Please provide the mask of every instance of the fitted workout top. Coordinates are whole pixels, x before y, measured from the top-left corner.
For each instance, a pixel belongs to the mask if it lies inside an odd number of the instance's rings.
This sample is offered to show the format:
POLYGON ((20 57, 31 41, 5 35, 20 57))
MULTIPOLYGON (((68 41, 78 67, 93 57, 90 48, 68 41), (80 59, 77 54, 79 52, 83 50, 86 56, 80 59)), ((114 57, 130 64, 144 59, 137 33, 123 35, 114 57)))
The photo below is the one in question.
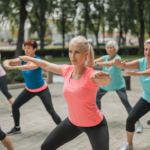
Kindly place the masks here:
MULTIPOLYGON (((143 76, 139 76, 140 80, 143 90, 142 98, 148 102, 150 103, 150 77, 143 76)), ((139 71, 143 71, 147 70, 147 59, 145 58, 141 58, 143 59, 139 59, 139 71)))
POLYGON ((91 78, 90 80, 90 75, 94 73, 95 71, 91 68, 87 67, 86 69, 79 80, 75 80, 71 79, 71 76, 73 72, 74 68, 74 66, 72 65, 62 65, 61 69, 61 73, 64 78, 64 82, 63 93, 68 105, 69 119, 74 125, 82 127, 87 127, 94 126, 100 123, 103 119, 103 114, 101 113, 96 105, 95 99, 96 101, 96 95, 98 87, 99 86, 95 84, 91 78))
MULTIPOLYGON (((126 87, 125 81, 122 75, 122 69, 118 68, 115 64, 114 66, 112 66, 109 68, 108 68, 105 66, 104 65, 102 69, 104 72, 108 72, 111 76, 111 80, 112 79, 110 84, 107 86, 100 86, 101 88, 107 91, 115 91, 120 89, 126 87)), ((103 61, 110 61, 109 56, 110 55, 106 55, 102 57, 103 59, 103 61)), ((120 56, 116 54, 116 55, 113 59, 114 61, 117 57, 118 58, 121 60, 121 57, 120 56)))
MULTIPOLYGON (((26 71, 22 71, 22 73, 25 79, 26 87, 27 91, 29 89, 30 92, 38 92, 42 90, 43 90, 43 85, 45 90, 46 87, 47 89, 47 83, 45 87, 45 82, 42 76, 42 69, 40 66, 39 68, 31 70, 26 71)), ((42 59, 40 57, 35 55, 34 59, 35 58, 38 59, 42 59)), ((27 62, 22 61, 22 65, 25 65, 27 62)))

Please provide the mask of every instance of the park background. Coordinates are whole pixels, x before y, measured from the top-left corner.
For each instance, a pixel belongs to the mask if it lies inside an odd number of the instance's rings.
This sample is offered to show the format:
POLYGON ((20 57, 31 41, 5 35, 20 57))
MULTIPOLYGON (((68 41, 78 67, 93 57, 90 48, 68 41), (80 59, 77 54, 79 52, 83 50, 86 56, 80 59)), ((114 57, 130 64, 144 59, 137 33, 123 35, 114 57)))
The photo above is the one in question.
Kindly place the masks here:
MULTIPOLYGON (((55 62, 69 62, 68 53, 68 46, 71 39, 76 36, 82 35, 88 39, 91 43, 94 48, 95 56, 96 58, 106 54, 105 45, 109 40, 115 40, 120 47, 118 53, 122 58, 127 59, 134 59, 143 57, 144 47, 144 42, 150 35, 150 0, 0 0, 0 50, 2 62, 6 59, 17 57, 20 55, 24 55, 23 46, 23 42, 29 39, 36 40, 38 44, 38 51, 35 53, 43 59, 50 58, 46 61, 55 62)), ((7 71, 7 75, 8 83, 13 83, 24 82, 23 76, 19 70, 14 70, 10 71, 7 71)))

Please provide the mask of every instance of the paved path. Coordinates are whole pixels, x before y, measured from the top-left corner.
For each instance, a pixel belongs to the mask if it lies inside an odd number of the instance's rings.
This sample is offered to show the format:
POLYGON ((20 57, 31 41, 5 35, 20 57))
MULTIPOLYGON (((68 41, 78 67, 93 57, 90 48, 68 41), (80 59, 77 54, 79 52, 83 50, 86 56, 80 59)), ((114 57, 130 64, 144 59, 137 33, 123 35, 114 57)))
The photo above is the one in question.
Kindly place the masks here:
MULTIPOLYGON (((40 150, 40 146, 48 135, 56 126, 49 115, 46 111, 42 103, 38 97, 34 97, 33 99, 26 104, 20 109, 21 115, 21 125, 22 133, 17 135, 10 136, 11 139, 16 150, 40 150)), ((126 141, 125 127, 127 115, 127 113, 125 109, 117 95, 116 92, 108 92, 102 99, 102 111, 106 118, 109 126, 110 140, 110 150, 118 150, 126 141)), ((67 116, 67 105, 63 96, 62 92, 63 84, 61 83, 56 83, 52 84, 48 84, 52 95, 52 98, 55 109, 62 119, 65 119, 67 116)), ((146 123, 149 118, 150 120, 150 113, 141 118, 142 123, 144 128, 144 134, 139 134, 135 133, 134 140, 134 150, 150 150, 150 127, 146 123)), ((0 124, 2 128, 5 132, 9 131, 14 125, 12 116, 10 118, 10 106, 5 97, 4 97, 0 91, 0 124)), ((84 133, 72 141, 62 146, 57 150, 92 150, 87 136, 84 133)), ((127 91, 130 102, 132 106, 138 101, 142 94, 142 89, 138 77, 132 77, 131 91, 127 91)), ((14 89, 10 90, 15 99, 19 93, 24 89, 22 88, 18 89, 14 89)), ((5 150, 1 143, 0 145, 0 150, 5 150)))

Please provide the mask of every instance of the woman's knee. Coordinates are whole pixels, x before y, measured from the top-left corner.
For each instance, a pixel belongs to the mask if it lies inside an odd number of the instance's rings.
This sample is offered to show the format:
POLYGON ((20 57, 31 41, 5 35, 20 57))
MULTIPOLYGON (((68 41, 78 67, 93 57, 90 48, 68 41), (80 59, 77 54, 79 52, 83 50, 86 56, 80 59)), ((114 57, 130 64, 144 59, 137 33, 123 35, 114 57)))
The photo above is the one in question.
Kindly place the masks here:
POLYGON ((12 104, 12 110, 14 110, 19 109, 19 108, 15 102, 12 104))
POLYGON ((126 121, 127 124, 130 125, 134 125, 136 122, 135 117, 129 115, 126 121))

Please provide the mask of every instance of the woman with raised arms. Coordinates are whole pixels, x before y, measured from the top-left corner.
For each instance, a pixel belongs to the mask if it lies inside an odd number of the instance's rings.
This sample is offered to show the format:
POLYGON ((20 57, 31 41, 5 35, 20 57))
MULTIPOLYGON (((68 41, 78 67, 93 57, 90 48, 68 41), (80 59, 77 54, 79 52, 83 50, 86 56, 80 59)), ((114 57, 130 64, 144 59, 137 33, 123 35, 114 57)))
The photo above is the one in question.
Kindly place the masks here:
POLYGON ((44 69, 55 73, 60 74, 64 77, 64 82, 63 93, 68 105, 69 118, 67 118, 54 129, 50 134, 42 145, 40 150, 55 150, 67 142, 73 139, 79 135, 83 132, 86 133, 90 141, 93 150, 109 150, 109 136, 107 123, 105 118, 99 110, 96 105, 95 101, 97 90, 99 85, 107 86, 111 82, 111 78, 109 73, 101 72, 97 72, 91 68, 85 66, 85 60, 87 56, 87 62, 92 66, 94 59, 94 55, 92 46, 89 43, 85 38, 81 36, 77 36, 70 41, 69 48, 69 57, 73 65, 58 65, 41 60, 26 56, 20 56, 20 59, 26 62, 31 62, 44 69))

